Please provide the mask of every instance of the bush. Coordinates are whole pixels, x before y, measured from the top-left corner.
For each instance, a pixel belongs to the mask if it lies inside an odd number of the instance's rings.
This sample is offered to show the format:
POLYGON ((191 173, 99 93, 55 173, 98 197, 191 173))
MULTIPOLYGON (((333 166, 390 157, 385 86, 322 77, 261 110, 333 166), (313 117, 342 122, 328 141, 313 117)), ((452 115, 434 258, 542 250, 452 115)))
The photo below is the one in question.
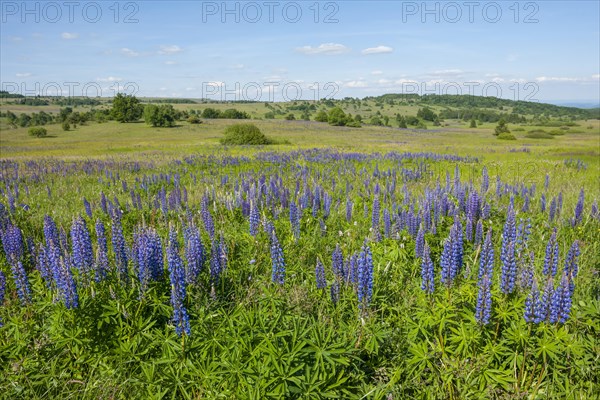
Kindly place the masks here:
POLYGON ((290 113, 291 114, 288 114, 285 116, 285 120, 294 120, 296 119, 294 114, 290 113))
POLYGON ((29 129, 28 132, 30 136, 38 137, 39 138, 47 136, 47 131, 45 128, 41 127, 33 127, 29 129))
POLYGON ((526 134, 527 139, 528 138, 537 139, 552 139, 554 135, 549 134, 546 132, 542 130, 533 130, 526 134))
POLYGON ((505 132, 504 133, 500 133, 497 137, 498 139, 503 140, 516 140, 516 138, 513 134, 505 132))
POLYGON ((62 124, 62 129, 65 131, 69 131, 70 129, 70 125, 68 121, 64 121, 62 124))
POLYGON ((202 122, 200 118, 196 115, 190 115, 187 120, 188 123, 191 124, 201 124, 202 122))
POLYGON ((274 142, 267 138, 260 130, 260 129, 253 124, 235 124, 228 127, 225 131, 225 137, 220 142, 225 145, 266 145, 271 144, 274 142))
POLYGON ((174 126, 177 114, 172 105, 168 104, 164 104, 158 105, 150 104, 145 106, 144 111, 144 119, 147 124, 156 127, 170 127, 174 126))

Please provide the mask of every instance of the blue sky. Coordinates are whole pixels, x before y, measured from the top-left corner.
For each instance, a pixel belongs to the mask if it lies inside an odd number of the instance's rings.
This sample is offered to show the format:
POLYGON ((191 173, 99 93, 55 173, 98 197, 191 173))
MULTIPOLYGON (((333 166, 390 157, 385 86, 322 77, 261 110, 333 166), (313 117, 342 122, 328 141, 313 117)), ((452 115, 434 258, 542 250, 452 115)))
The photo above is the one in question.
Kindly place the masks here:
POLYGON ((264 101, 301 98, 360 97, 390 93, 456 93, 497 96, 511 99, 565 102, 571 101, 600 102, 600 34, 598 1, 472 2, 340 1, 336 2, 286 1, 226 2, 219 1, 49 2, 2 1, 0 76, 3 89, 25 93, 95 95, 112 96, 116 90, 132 92, 139 96, 182 97, 264 101))

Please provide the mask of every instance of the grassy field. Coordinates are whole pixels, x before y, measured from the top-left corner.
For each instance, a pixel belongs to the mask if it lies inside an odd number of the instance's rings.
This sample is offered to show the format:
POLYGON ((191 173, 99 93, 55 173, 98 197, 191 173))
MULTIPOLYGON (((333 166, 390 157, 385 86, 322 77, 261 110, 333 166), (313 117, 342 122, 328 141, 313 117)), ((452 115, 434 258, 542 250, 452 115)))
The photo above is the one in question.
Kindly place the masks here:
MULTIPOLYGON (((347 128, 310 121, 208 119, 198 126, 179 121, 174 128, 153 128, 144 123, 90 122, 65 132, 59 124, 47 124, 48 138, 32 138, 24 128, 0 130, 0 237, 5 252, 0 258, 0 398, 268 399, 290 398, 399 399, 594 399, 600 397, 600 308, 598 276, 600 237, 600 120, 582 121, 550 139, 527 138, 531 131, 552 129, 543 126, 509 125, 518 140, 497 140, 492 123, 469 129, 463 121, 447 120, 442 126, 423 130, 370 126, 347 128), (288 144, 228 147, 219 144, 227 125, 252 121, 269 137, 288 144), (430 264, 435 290, 424 290, 430 264)), ((235 108, 258 116, 267 110, 263 104, 234 104, 235 108)), ((175 108, 202 109, 209 105, 176 104, 175 108)), ((416 113, 416 105, 402 111, 416 113)), ((399 108, 382 110, 393 115, 399 108)))

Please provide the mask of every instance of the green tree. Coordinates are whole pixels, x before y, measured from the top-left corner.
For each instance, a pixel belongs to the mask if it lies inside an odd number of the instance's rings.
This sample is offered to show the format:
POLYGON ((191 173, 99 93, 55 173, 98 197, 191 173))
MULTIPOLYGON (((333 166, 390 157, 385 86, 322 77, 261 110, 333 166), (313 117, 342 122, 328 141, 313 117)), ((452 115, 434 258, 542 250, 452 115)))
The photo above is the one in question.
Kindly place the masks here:
POLYGON ((29 129, 28 132, 30 136, 38 137, 39 138, 47 136, 47 131, 45 128, 41 127, 33 127, 29 129))
POLYGON ((476 120, 473 117, 470 121, 470 128, 476 128, 477 126, 476 120))
POLYGON ((505 120, 503 119, 504 118, 500 119, 496 127, 495 126, 495 130, 494 134, 497 136, 503 133, 510 133, 510 130, 509 130, 505 120))
POLYGON ((328 122, 328 117, 327 113, 323 110, 322 110, 318 112, 315 117, 314 120, 320 122, 328 122))
POLYGON ((420 108, 417 113, 417 117, 420 118, 424 120, 434 122, 437 117, 436 113, 433 110, 426 106, 427 107, 420 108))
POLYGON ((273 143, 260 131, 258 127, 253 124, 246 123, 244 124, 235 124, 226 128, 224 138, 221 139, 221 143, 227 145, 265 145, 273 143))
POLYGON ((70 129, 70 125, 68 121, 64 121, 62 124, 62 129, 65 131, 69 131, 70 129))
POLYGON ((144 119, 146 123, 155 127, 170 127, 174 126, 177 116, 176 112, 171 104, 164 104, 157 106, 158 105, 149 104, 144 107, 144 119))
POLYGON ((342 126, 346 125, 347 119, 346 115, 343 110, 339 107, 335 107, 330 110, 328 117, 328 123, 331 125, 338 126, 342 126))
POLYGON ((141 118, 143 111, 143 107, 135 96, 131 95, 126 95, 119 93, 114 97, 111 112, 112 117, 119 122, 135 122, 141 118))
POLYGON ((294 120, 296 119, 293 113, 290 113, 286 115, 285 118, 287 120, 294 120))

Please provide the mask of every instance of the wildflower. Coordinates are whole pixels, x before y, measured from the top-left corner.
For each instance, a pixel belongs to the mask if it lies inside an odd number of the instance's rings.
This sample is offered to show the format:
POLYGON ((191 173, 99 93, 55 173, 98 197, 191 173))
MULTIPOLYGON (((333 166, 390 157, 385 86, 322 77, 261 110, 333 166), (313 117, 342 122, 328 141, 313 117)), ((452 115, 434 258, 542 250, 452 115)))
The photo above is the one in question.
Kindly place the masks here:
MULTIPOLYGON (((186 263, 185 275, 187 284, 192 284, 196 282, 198 276, 202 269, 206 259, 205 250, 203 246, 198 228, 192 225, 189 225, 184 231, 185 255, 186 263)), ((256 229, 258 229, 257 225, 256 229)))
POLYGON ((281 285, 283 285, 285 278, 285 261, 283 256, 283 252, 276 235, 274 230, 271 237, 271 250, 272 272, 272 281, 281 285))
POLYGON ((188 337, 190 334, 190 325, 187 310, 184 304, 186 293, 185 273, 182 259, 179 254, 179 249, 177 241, 177 233, 172 227, 169 233, 169 241, 167 249, 167 259, 171 285, 171 303, 174 312, 173 319, 177 335, 181 337, 185 333, 188 337))
POLYGON ((425 242, 424 244, 422 257, 421 268, 421 274, 422 280, 421 289, 427 293, 432 294, 434 291, 434 266, 430 256, 430 250, 428 244, 425 242))
POLYGON ((477 299, 475 317, 477 321, 480 325, 486 325, 489 323, 491 312, 492 297, 491 296, 491 278, 487 273, 484 274, 482 279, 479 283, 479 290, 477 299))
POLYGON ((373 263, 371 250, 369 246, 365 243, 360 253, 358 261, 358 297, 359 307, 362 311, 367 308, 371 300, 373 288, 373 263))
POLYGON ((99 218, 96 222, 97 250, 96 252, 95 267, 96 272, 95 275, 95 280, 99 282, 105 279, 109 267, 108 262, 108 249, 107 242, 104 225, 99 218))
POLYGON ((323 265, 319 259, 317 259, 316 265, 315 269, 316 283, 318 289, 325 289, 327 286, 327 282, 326 282, 324 266, 323 265))

